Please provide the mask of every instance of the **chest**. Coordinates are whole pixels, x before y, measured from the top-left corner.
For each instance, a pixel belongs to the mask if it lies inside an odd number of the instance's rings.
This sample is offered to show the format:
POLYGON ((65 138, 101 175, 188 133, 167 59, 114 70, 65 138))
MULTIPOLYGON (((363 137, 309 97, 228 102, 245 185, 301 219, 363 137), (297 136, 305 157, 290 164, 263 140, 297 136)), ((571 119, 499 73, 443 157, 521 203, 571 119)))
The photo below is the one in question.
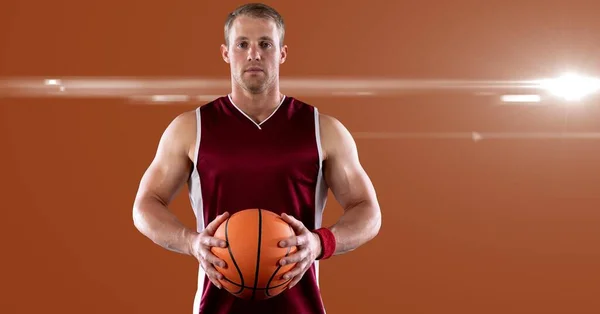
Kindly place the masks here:
POLYGON ((257 182, 263 182, 277 180, 311 180, 315 178, 319 168, 319 155, 315 133, 309 128, 299 128, 292 125, 280 127, 260 129, 249 126, 241 127, 231 126, 215 127, 203 134, 201 140, 198 153, 198 169, 201 175, 216 180, 244 180, 253 179, 257 182))

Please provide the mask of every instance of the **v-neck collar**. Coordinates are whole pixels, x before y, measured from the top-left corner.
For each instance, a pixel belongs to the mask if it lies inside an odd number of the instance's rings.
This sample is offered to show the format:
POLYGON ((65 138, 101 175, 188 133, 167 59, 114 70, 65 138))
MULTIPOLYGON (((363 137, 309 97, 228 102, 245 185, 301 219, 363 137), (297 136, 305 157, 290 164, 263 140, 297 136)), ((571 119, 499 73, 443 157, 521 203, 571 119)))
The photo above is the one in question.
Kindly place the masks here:
POLYGON ((281 95, 283 96, 279 104, 273 111, 269 116, 259 123, 258 123, 254 120, 236 105, 233 100, 230 93, 227 96, 229 101, 231 105, 235 108, 244 116, 257 127, 257 128, 262 130, 262 125, 275 115, 275 114, 279 109, 282 105, 286 99, 286 95, 281 95))

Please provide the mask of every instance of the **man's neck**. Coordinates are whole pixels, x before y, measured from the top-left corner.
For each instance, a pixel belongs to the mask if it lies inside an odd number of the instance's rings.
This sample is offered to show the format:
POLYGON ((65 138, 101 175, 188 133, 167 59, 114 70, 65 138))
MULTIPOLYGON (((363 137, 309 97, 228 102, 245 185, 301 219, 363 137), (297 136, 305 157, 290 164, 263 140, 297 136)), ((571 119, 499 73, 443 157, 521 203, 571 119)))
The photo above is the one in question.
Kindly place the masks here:
POLYGON ((273 113, 273 112, 280 104, 283 96, 278 88, 268 90, 263 93, 255 94, 250 93, 242 89, 234 88, 231 93, 231 99, 235 105, 258 123, 261 122, 273 113))

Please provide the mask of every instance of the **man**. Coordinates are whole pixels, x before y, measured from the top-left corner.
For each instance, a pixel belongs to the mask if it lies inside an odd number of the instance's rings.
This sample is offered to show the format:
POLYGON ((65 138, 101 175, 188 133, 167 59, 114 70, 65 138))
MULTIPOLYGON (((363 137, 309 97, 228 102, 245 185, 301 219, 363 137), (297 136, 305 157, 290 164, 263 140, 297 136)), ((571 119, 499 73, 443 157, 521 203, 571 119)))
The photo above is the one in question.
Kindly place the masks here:
POLYGON ((200 263, 197 294, 194 304, 194 313, 312 313, 325 313, 318 283, 318 261, 354 250, 375 237, 381 227, 381 214, 372 183, 360 164, 355 143, 346 128, 335 118, 319 113, 316 108, 297 99, 283 95, 279 88, 279 67, 286 60, 287 46, 283 44, 285 30, 283 20, 275 10, 263 4, 249 4, 240 7, 230 14, 225 26, 225 43, 221 48, 222 58, 230 65, 232 89, 230 93, 192 111, 182 113, 171 122, 160 139, 155 157, 141 181, 133 209, 134 222, 139 231, 160 246, 173 251, 194 256, 200 263), (225 262, 210 254, 210 247, 227 244, 213 237, 217 227, 233 213, 246 208, 262 208, 276 212, 295 229, 296 236, 280 243, 281 247, 297 245, 300 251, 283 259, 281 263, 298 263, 287 275, 291 281, 288 289, 281 294, 265 301, 244 301, 228 293, 219 283, 221 276, 213 267, 225 262), (169 211, 168 206, 179 190, 187 181, 190 199, 197 219, 196 231, 187 228, 169 211), (321 224, 328 187, 345 211, 334 226, 325 229, 321 224))

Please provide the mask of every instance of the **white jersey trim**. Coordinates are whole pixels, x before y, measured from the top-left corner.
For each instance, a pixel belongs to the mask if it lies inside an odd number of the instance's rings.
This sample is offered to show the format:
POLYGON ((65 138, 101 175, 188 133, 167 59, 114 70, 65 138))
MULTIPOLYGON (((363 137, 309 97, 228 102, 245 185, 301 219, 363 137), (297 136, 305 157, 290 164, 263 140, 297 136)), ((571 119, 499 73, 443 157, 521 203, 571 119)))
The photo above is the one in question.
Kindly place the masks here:
MULTIPOLYGON (((324 178, 323 167, 324 159, 324 155, 321 143, 320 120, 319 110, 315 106, 314 108, 315 139, 317 145, 319 160, 319 167, 315 195, 315 229, 322 227, 322 220, 327 201, 328 191, 328 187, 324 178)), ((317 286, 320 287, 319 276, 320 269, 318 260, 314 261, 315 269, 315 274, 317 286)))
POLYGON ((232 105, 242 114, 249 120, 256 125, 258 129, 262 129, 262 124, 263 124, 271 118, 279 109, 283 103, 287 96, 283 95, 279 104, 271 114, 264 120, 259 123, 258 123, 253 119, 249 116, 235 104, 231 96, 231 94, 228 94, 227 96, 232 105))
MULTIPOLYGON (((196 231, 201 232, 204 228, 204 216, 202 192, 200 177, 198 170, 198 158, 201 139, 201 111, 199 106, 196 110, 196 136, 193 166, 193 170, 189 179, 188 185, 189 191, 189 197, 192 208, 196 218, 196 231)), ((204 270, 198 265, 198 282, 193 304, 193 313, 198 313, 202 296, 205 276, 204 270)))

